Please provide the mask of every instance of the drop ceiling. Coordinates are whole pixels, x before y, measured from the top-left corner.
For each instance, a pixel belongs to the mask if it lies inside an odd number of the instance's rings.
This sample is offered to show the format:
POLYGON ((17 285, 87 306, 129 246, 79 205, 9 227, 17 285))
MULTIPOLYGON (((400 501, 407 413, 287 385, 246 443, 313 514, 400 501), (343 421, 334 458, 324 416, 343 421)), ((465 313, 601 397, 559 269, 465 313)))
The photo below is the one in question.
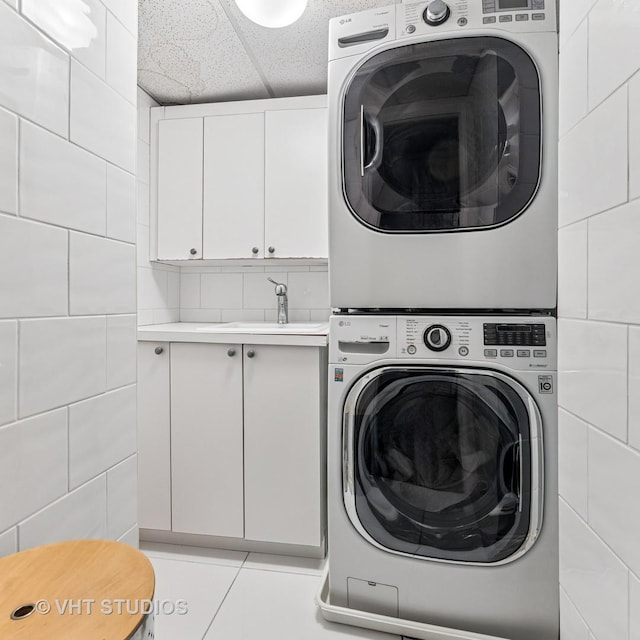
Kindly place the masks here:
POLYGON ((261 27, 248 20, 238 9, 233 0, 139 0, 139 30, 138 83, 161 104, 183 104, 320 94, 326 93, 327 68, 328 26, 330 18, 372 8, 393 4, 393 0, 309 0, 307 8, 301 19, 289 27, 274 29, 261 27))

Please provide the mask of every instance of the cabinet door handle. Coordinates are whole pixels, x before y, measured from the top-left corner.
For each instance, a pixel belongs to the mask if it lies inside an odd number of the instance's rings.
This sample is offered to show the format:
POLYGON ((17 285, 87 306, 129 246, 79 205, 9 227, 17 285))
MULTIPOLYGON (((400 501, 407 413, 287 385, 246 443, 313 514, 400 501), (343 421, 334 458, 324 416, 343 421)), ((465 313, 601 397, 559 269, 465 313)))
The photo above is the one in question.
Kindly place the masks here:
POLYGON ((275 252, 275 248, 274 246, 270 246, 268 247, 268 251, 270 254, 274 254, 275 252))
POLYGON ((196 255, 197 253, 197 249, 193 248, 189 250, 191 255, 196 255))
POLYGON ((254 350, 252 349, 251 349, 247 351, 247 357, 250 358, 254 358, 255 356, 256 355, 254 350))
POLYGON ((256 246, 255 245, 252 249, 252 253, 255 255, 258 254, 259 250, 260 249, 256 246))
POLYGON ((163 347, 157 346, 154 350, 154 351, 156 355, 161 355, 164 351, 163 347))
POLYGON ((229 348, 231 349, 228 349, 227 354, 230 358, 231 357, 235 356, 236 352, 237 351, 233 348, 229 348))

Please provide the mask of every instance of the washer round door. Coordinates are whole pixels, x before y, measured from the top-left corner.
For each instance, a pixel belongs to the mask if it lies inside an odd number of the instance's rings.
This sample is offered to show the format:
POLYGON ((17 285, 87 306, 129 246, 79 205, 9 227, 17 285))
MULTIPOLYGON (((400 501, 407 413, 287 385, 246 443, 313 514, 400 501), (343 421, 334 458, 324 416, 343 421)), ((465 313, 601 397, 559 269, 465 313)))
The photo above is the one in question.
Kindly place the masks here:
POLYGON ((487 564, 511 562, 529 549, 540 531, 542 514, 542 426, 540 413, 531 395, 518 382, 496 371, 426 367, 384 367, 368 373, 355 383, 346 399, 343 425, 344 467, 343 489, 346 510, 354 526, 371 543, 390 552, 444 561, 487 564))

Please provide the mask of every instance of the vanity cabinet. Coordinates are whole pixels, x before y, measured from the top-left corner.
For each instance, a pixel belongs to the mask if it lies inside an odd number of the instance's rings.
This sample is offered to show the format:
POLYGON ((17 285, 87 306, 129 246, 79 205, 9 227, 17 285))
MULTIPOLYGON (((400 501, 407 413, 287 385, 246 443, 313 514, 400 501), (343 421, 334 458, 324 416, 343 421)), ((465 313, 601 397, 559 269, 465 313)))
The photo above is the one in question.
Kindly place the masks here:
POLYGON ((159 530, 171 530, 171 485, 170 462, 170 344, 165 342, 138 342, 138 370, 137 393, 138 432, 138 523, 140 528, 159 530))
POLYGON ((321 347, 277 345, 178 343, 165 344, 161 354, 155 354, 159 343, 140 342, 139 420, 140 528, 319 548, 323 543, 324 509, 324 439, 326 372, 326 349, 321 347))
POLYGON ((243 406, 241 345, 173 343, 171 349, 171 446, 172 530, 176 532, 242 538, 243 534, 243 441, 242 424, 243 406))
POLYGON ((193 105, 152 110, 152 158, 158 158, 151 168, 151 192, 152 212, 156 210, 157 252, 151 258, 165 261, 282 258, 326 259, 328 254, 328 130, 326 97, 313 96, 210 105, 193 105), (170 117, 174 109, 181 117, 170 117))

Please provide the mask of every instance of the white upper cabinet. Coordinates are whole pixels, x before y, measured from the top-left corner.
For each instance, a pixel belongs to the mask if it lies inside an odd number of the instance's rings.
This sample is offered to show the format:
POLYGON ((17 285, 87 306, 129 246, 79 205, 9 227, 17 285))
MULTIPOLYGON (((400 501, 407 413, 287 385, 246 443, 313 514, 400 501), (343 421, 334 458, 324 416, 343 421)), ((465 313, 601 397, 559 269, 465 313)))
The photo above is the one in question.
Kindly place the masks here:
POLYGON ((327 170, 327 109, 301 109, 284 111, 270 111, 266 112, 265 185, 265 243, 268 257, 279 257, 322 258, 328 255, 328 212, 327 170))
POLYGON ((255 258, 264 257, 264 195, 265 173, 264 142, 264 113, 250 113, 209 117, 204 119, 204 190, 203 255, 204 259, 255 258))
POLYGON ((158 236, 158 260, 175 260, 198 259, 202 257, 202 209, 203 187, 203 118, 198 118, 162 120, 158 123, 158 159, 157 188, 158 216, 157 220, 158 236))
POLYGON ((157 255, 154 251, 155 237, 151 239, 152 260, 252 260, 266 258, 305 258, 326 259, 328 254, 327 155, 327 119, 326 96, 291 98, 152 109, 152 121, 158 125, 152 132, 151 203, 157 203, 157 255))

